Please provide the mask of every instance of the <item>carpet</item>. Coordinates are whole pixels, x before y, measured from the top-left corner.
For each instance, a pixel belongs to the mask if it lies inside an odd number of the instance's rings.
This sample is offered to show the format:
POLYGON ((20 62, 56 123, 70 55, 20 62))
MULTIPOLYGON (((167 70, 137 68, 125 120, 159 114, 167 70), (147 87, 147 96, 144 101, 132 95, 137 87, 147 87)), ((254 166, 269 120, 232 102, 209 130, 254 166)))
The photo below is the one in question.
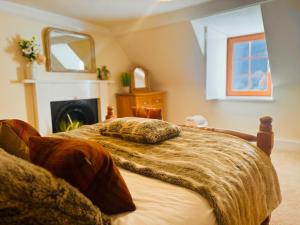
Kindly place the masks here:
POLYGON ((280 146, 276 146, 273 151, 272 156, 272 161, 275 167, 278 174, 281 187, 282 197, 283 199, 281 205, 273 212, 270 225, 300 225, 300 149, 295 145, 287 145, 281 144, 280 146))

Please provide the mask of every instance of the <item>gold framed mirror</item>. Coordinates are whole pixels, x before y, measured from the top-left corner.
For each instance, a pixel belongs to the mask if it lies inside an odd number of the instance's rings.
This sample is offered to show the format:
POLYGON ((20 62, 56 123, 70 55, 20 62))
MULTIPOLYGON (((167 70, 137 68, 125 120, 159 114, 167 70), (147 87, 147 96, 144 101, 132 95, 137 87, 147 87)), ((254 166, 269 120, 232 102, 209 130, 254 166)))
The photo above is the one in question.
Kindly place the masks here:
POLYGON ((141 66, 137 66, 133 68, 131 80, 131 90, 133 93, 142 92, 146 92, 150 90, 149 79, 148 71, 142 67, 141 66))
POLYGON ((47 57, 46 64, 47 71, 52 72, 66 72, 89 73, 96 73, 95 56, 95 52, 94 41, 91 35, 82 33, 70 31, 65 30, 51 27, 45 29, 44 35, 45 47, 45 52, 47 57))

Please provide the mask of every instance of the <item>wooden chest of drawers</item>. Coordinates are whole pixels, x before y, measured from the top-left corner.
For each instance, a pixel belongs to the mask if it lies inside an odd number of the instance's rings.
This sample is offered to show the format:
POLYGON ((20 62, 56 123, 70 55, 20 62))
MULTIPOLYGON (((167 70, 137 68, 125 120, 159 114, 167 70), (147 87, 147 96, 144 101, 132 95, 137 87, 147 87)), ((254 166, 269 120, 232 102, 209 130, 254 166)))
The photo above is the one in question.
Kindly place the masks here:
POLYGON ((123 117, 132 116, 132 113, 131 108, 134 107, 145 107, 158 108, 162 109, 163 117, 164 120, 166 120, 166 111, 165 92, 159 91, 155 91, 151 92, 140 93, 128 94, 118 94, 116 95, 117 99, 117 113, 118 117, 123 117))

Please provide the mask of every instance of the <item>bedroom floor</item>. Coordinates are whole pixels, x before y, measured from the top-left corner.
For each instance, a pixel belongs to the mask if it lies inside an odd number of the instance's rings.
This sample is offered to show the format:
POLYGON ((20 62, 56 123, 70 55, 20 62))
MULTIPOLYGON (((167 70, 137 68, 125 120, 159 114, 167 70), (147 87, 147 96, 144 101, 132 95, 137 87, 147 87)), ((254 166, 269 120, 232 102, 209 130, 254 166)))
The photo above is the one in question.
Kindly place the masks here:
POLYGON ((283 200, 280 206, 276 209, 272 215, 271 221, 270 225, 300 225, 300 188, 300 149, 295 147, 281 146, 279 147, 275 148, 272 154, 272 160, 278 174, 281 186, 282 196, 283 200))

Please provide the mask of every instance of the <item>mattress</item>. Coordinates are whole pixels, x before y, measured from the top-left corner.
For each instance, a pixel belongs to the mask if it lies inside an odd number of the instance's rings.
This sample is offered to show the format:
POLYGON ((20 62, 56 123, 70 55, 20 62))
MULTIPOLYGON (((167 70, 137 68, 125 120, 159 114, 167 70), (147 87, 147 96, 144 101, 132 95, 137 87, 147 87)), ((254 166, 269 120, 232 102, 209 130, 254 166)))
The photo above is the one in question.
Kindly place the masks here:
POLYGON ((198 194, 185 188, 166 183, 162 181, 133 173, 124 169, 120 169, 121 173, 127 184, 137 208, 134 212, 119 214, 112 217, 112 224, 115 225, 187 225, 185 224, 194 225, 216 225, 215 217, 212 209, 206 200, 198 194))

